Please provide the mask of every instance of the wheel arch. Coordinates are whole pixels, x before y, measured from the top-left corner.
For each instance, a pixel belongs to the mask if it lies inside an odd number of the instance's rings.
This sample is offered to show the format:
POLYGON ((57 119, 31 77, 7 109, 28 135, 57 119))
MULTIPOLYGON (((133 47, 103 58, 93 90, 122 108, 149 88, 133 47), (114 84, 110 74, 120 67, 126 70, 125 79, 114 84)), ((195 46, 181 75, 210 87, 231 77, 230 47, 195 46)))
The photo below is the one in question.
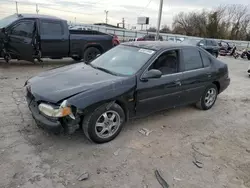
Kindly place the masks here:
POLYGON ((216 85, 218 92, 219 94, 220 92, 220 83, 217 81, 213 81, 215 82, 211 82, 215 85, 216 85))
POLYGON ((103 47, 99 44, 95 43, 92 44, 89 44, 84 48, 83 53, 89 48, 93 47, 98 49, 102 54, 104 51, 103 47))

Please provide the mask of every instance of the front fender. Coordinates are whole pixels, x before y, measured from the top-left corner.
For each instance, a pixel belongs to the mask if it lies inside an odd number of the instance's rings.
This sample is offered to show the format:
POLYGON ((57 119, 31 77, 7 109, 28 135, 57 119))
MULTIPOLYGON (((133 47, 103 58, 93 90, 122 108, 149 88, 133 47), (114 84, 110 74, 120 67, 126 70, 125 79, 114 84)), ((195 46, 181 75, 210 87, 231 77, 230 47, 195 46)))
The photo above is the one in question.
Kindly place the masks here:
POLYGON ((118 99, 124 101, 125 103, 129 101, 134 97, 133 94, 135 90, 136 82, 136 81, 135 77, 122 81, 113 83, 113 84, 96 89, 89 90, 85 92, 80 93, 68 99, 67 100, 69 104, 74 106, 78 109, 82 110, 82 111, 92 106, 97 106, 107 102, 114 101, 118 99))

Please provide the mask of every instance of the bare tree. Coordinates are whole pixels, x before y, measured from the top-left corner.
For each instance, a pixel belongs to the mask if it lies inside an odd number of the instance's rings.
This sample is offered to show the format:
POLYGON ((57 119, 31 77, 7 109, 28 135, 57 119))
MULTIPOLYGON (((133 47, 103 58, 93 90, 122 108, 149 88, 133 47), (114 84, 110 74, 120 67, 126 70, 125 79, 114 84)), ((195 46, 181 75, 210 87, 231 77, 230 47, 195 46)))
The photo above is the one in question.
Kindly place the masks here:
POLYGON ((250 31, 250 14, 248 11, 248 7, 244 5, 239 5, 222 5, 210 11, 203 10, 202 12, 193 12, 187 13, 181 12, 174 17, 172 26, 173 30, 172 32, 175 33, 195 36, 204 37, 215 38, 219 38, 223 39, 224 38, 245 40, 248 38, 250 31))

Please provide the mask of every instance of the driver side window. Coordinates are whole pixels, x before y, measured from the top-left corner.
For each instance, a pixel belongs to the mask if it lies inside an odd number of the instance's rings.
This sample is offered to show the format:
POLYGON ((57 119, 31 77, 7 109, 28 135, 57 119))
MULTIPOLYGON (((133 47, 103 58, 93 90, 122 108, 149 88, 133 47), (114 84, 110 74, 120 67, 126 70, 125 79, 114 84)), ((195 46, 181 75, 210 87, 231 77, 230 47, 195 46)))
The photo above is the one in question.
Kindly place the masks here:
POLYGON ((154 69, 160 70, 162 73, 162 75, 166 75, 173 74, 178 72, 179 52, 178 50, 170 50, 166 52, 165 52, 158 57, 155 61, 149 68, 149 70, 154 69))
POLYGON ((13 35, 19 36, 32 38, 33 33, 34 29, 34 21, 30 21, 26 20, 28 21, 22 21, 18 23, 12 28, 10 33, 13 35))

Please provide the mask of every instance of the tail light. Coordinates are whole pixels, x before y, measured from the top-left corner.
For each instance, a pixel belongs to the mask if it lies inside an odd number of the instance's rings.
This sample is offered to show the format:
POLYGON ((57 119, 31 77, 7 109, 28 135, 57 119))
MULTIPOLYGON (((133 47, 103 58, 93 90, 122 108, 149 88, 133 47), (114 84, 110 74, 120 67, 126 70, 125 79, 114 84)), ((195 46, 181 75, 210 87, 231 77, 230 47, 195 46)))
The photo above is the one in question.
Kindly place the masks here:
POLYGON ((138 38, 137 41, 144 41, 144 38, 138 38))

